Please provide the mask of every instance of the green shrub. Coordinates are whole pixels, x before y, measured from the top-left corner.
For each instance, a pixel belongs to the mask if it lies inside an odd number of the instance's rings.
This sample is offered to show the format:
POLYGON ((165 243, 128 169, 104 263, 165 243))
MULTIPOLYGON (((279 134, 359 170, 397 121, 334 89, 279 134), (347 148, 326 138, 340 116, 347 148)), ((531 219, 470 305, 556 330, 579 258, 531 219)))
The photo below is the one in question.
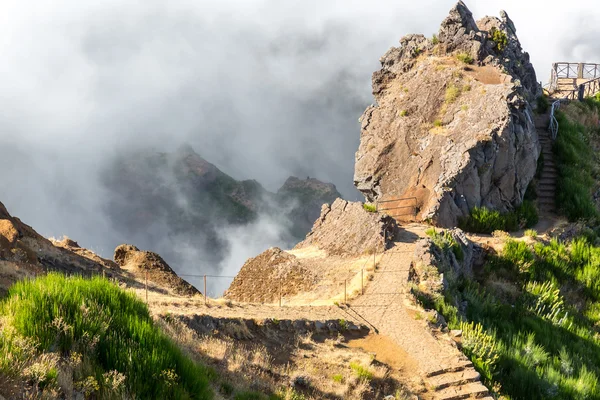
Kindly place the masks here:
POLYGON ((550 106, 547 95, 542 95, 538 97, 537 97, 536 101, 537 105, 537 110, 536 110, 538 114, 545 114, 548 110, 550 106))
POLYGON ((431 41, 433 45, 435 45, 439 44, 439 39, 437 35, 438 34, 433 34, 431 41))
POLYGON ((469 54, 465 52, 463 53, 459 53, 456 57, 458 60, 466 64, 473 64, 474 60, 472 56, 469 54))
POLYGON ((460 88, 452 84, 447 87, 445 94, 445 100, 446 104, 450 104, 456 101, 462 92, 460 88))
POLYGON ((403 110, 400 112, 400 116, 403 117, 407 116, 408 115, 408 111, 407 110, 403 110))
POLYGON ((455 239, 449 231, 443 231, 438 232, 435 228, 428 228, 425 232, 440 249, 445 252, 452 251, 458 261, 463 261, 464 257, 464 253, 461 246, 455 239))
POLYGON ((372 213, 376 213, 377 211, 377 206, 374 204, 370 204, 367 203, 363 204, 363 209, 368 212, 372 213))
POLYGON ((506 33, 494 27, 490 30, 490 36, 491 40, 495 43, 494 48, 496 51, 501 53, 505 50, 508 45, 508 39, 506 33))
POLYGON ((354 373, 356 377, 360 379, 360 380, 371 381, 373 378, 373 373, 367 368, 363 366, 357 362, 350 362, 350 367, 354 373))
POLYGON ((441 127, 443 126, 443 122, 441 120, 437 119, 438 120, 435 120, 433 124, 435 128, 436 127, 441 127))
POLYGON ((491 233, 495 231, 502 231, 513 232, 523 228, 529 228, 537 224, 539 218, 537 208, 533 202, 526 200, 518 207, 513 211, 502 215, 499 211, 494 210, 490 210, 484 207, 476 207, 471 210, 471 216, 459 220, 459 227, 467 232, 478 233, 491 233))
POLYGON ((344 378, 342 374, 336 374, 332 376, 333 381, 341 384, 343 382, 344 378))
POLYGON ((527 229, 526 231, 525 229, 524 235, 531 238, 537 238, 538 234, 538 232, 536 230, 532 229, 527 229))
MULTIPOLYGON (((126 388, 131 397, 146 398, 211 399, 212 395, 208 385, 208 378, 214 376, 214 372, 193 362, 182 354, 178 347, 155 326, 145 304, 132 293, 125 292, 116 285, 102 278, 85 279, 80 277, 67 277, 54 273, 33 280, 21 281, 12 286, 7 297, 0 306, 0 314, 8 319, 0 334, 0 372, 16 374, 14 359, 20 357, 17 343, 23 340, 30 340, 35 343, 37 352, 65 355, 83 354, 83 364, 92 374, 89 379, 104 383, 105 375, 114 370, 124 375, 126 388)), ((100 383, 99 390, 105 390, 100 383)))

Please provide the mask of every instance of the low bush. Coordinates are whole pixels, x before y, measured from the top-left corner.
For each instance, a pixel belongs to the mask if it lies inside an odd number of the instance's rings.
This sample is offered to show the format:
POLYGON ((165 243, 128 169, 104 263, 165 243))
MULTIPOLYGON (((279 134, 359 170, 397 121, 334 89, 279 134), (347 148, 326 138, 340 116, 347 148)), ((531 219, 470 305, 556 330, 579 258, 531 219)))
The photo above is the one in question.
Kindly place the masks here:
POLYGON ((462 247, 448 231, 438 231, 434 228, 429 228, 425 232, 440 249, 445 252, 452 251, 458 261, 462 261, 464 258, 464 253, 462 247))
POLYGON ((459 53, 456 57, 458 60, 466 64, 473 64, 474 60, 472 56, 467 53, 459 53))
POLYGON ((363 205, 363 209, 368 212, 372 213, 376 213, 377 211, 377 207, 375 204, 371 204, 365 203, 363 205))
POLYGON ((494 42, 494 49, 498 52, 503 53, 506 48, 508 45, 508 38, 506 34, 506 33, 494 27, 489 32, 491 40, 494 42))
POLYGON ((373 380, 373 373, 367 368, 363 366, 357 362, 350 362, 350 367, 356 376, 358 378, 362 380, 369 381, 373 380))
POLYGON ((459 222, 459 227, 466 231, 474 233, 491 233, 495 231, 502 231, 513 232, 523 228, 529 228, 537 224, 539 218, 537 208, 533 202, 526 200, 518 207, 514 211, 504 214, 498 211, 488 209, 484 207, 476 207, 472 209, 470 217, 462 218, 459 222))
POLYGON ((446 104, 450 104, 456 101, 461 94, 462 92, 461 88, 458 87, 452 84, 447 87, 445 94, 445 102, 446 104))

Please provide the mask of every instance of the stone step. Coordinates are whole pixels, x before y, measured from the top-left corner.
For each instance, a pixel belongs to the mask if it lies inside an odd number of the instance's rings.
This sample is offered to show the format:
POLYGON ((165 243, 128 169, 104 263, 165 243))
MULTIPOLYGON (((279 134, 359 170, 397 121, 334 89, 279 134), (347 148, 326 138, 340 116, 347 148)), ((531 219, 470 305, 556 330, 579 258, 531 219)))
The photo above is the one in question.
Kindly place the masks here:
POLYGON ((549 179, 555 182, 558 177, 558 173, 556 172, 542 172, 540 181, 545 179, 549 179))
POLYGON ((436 392, 436 398, 440 400, 457 400, 479 398, 485 397, 489 395, 489 392, 486 386, 478 382, 474 382, 459 386, 454 386, 446 388, 436 392))
POLYGON ((480 374, 475 370, 471 368, 464 370, 455 372, 451 372, 429 378, 429 382, 436 390, 440 390, 452 386, 458 386, 473 382, 478 382, 480 379, 480 374))
POLYGON ((556 168, 551 167, 551 168, 546 169, 546 168, 543 169, 541 173, 541 178, 547 177, 556 178, 558 177, 558 172, 556 168))
POLYGON ((446 367, 431 371, 426 373, 426 377, 430 378, 432 377, 441 375, 447 373, 463 371, 467 368, 473 367, 472 361, 467 360, 460 360, 455 363, 453 363, 451 367, 446 367))

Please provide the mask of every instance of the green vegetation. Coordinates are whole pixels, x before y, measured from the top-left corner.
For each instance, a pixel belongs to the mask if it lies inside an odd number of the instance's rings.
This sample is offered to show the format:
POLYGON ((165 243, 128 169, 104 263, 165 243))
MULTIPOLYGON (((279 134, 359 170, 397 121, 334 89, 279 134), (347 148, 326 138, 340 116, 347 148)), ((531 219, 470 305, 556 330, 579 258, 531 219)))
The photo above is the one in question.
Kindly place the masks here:
POLYGON ((403 117, 407 116, 408 115, 408 111, 407 110, 403 110, 400 112, 400 116, 403 117))
POLYGON ((365 203, 364 205, 363 203, 363 208, 368 212, 372 213, 376 213, 377 211, 377 206, 374 204, 369 204, 365 203))
MULTIPOLYGON (((574 221, 581 219, 590 219, 598 217, 598 212, 593 202, 592 191, 595 183, 594 166, 594 154, 590 142, 591 135, 598 134, 597 127, 595 132, 578 123, 569 120, 564 113, 558 112, 557 117, 559 125, 559 133, 553 147, 558 171, 557 187, 561 189, 556 192, 556 203, 561 213, 565 215, 569 220, 574 221)), ((579 107, 588 108, 580 111, 589 113, 593 112, 597 114, 600 103, 591 99, 586 103, 579 103, 579 107)))
POLYGON ((433 45, 435 45, 439 44, 439 39, 437 35, 438 34, 433 34, 431 41, 433 45))
POLYGON ((438 231, 434 228, 429 228, 425 232, 440 249, 445 252, 452 251, 458 261, 462 261, 464 258, 464 253, 461 246, 452 235, 449 231, 438 231))
POLYGON ((356 376, 358 378, 362 380, 369 381, 373 380, 373 373, 367 368, 363 366, 357 362, 350 362, 350 367, 356 376))
POLYGON ((436 127, 441 127, 443 126, 443 122, 441 120, 437 119, 438 120, 435 120, 433 124, 435 128, 436 127))
POLYGON ((473 64, 474 60, 472 56, 465 52, 463 53, 459 53, 456 57, 458 60, 466 64, 473 64))
POLYGON ((498 230, 507 232, 516 231, 523 228, 532 228, 538 221, 538 212, 534 203, 530 201, 526 200, 512 212, 502 214, 495 210, 490 210, 484 207, 476 207, 471 210, 471 216, 459 220, 459 227, 466 231, 476 233, 491 233, 498 230))
POLYGON ((533 238, 537 238, 538 234, 538 232, 536 230, 532 229, 527 229, 529 230, 525 230, 524 235, 527 237, 533 238))
POLYGON ((39 389, 58 394, 65 382, 70 382, 82 392, 100 399, 122 396, 140 398, 187 399, 209 399, 213 397, 207 380, 214 377, 214 372, 195 363, 183 355, 179 348, 154 325, 146 305, 133 294, 126 292, 103 278, 88 279, 51 274, 33 280, 18 282, 10 289, 7 297, 0 305, 0 315, 3 321, 0 333, 0 375, 29 378, 39 389))
POLYGON ((450 104, 456 101, 460 95, 462 91, 461 88, 458 87, 452 84, 447 87, 445 94, 445 100, 446 104, 450 104))
POLYGON ((498 52, 503 53, 506 48, 508 45, 508 39, 506 33, 494 27, 489 31, 491 40, 495 43, 494 49, 498 52))
POLYGON ((332 376, 333 381, 337 383, 343 383, 344 379, 343 375, 341 374, 336 374, 332 376))
POLYGON ((537 104, 537 108, 536 110, 538 114, 545 114, 548 110, 550 106, 549 104, 548 97, 545 95, 540 95, 536 100, 537 104))
POLYGON ((567 244, 557 242, 528 244, 510 239, 499 256, 489 256, 488 261, 477 281, 450 279, 444 294, 434 295, 412 289, 418 299, 427 307, 434 308, 445 317, 450 329, 462 329, 462 349, 470 358, 488 386, 511 399, 595 399, 600 397, 600 301, 600 247, 593 247, 584 237, 567 244))

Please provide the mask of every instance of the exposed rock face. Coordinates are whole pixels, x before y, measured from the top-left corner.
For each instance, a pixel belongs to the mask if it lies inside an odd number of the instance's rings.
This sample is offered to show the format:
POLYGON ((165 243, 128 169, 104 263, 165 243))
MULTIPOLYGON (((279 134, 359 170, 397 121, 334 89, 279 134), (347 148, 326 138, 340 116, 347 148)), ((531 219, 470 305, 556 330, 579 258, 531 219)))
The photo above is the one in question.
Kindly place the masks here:
POLYGON ((173 290, 176 294, 183 295, 188 295, 201 294, 198 290, 190 284, 178 276, 171 268, 158 254, 147 251, 140 251, 137 247, 130 245, 124 244, 119 246, 115 249, 114 258, 115 262, 124 269, 136 275, 141 276, 147 271, 148 273, 148 279, 155 283, 158 283, 162 287, 173 290))
POLYGON ((442 24, 437 39, 431 40, 421 35, 409 35, 401 39, 401 46, 389 50, 381 59, 382 69, 373 74, 373 91, 377 104, 369 107, 361 118, 362 128, 360 148, 356 154, 355 186, 371 201, 410 197, 417 198, 418 220, 430 220, 439 226, 452 227, 474 207, 483 206, 505 212, 519 205, 535 173, 540 147, 533 122, 530 102, 541 92, 528 54, 522 51, 513 22, 503 13, 503 19, 487 17, 476 23, 465 4, 459 1, 442 24))
POLYGON ((411 266, 410 276, 410 280, 414 283, 418 285, 420 290, 431 295, 438 295, 442 294, 449 278, 454 280, 461 277, 469 279, 473 277, 473 267, 483 264, 484 252, 482 248, 469 240, 461 229, 454 229, 448 232, 458 244, 461 248, 461 257, 458 259, 452 249, 443 249, 436 245, 432 239, 428 238, 422 239, 417 242, 415 246, 414 260, 411 266))
POLYGON ((365 211, 362 204, 357 202, 349 202, 338 198, 331 206, 323 204, 321 215, 315 222, 313 228, 304 241, 298 244, 294 249, 299 249, 314 246, 324 251, 329 255, 356 256, 372 252, 374 248, 382 249, 384 236, 387 232, 388 238, 396 229, 395 223, 391 219, 378 214, 365 211))
POLYGON ((102 259, 90 251, 81 248, 73 241, 65 240, 63 245, 55 245, 49 240, 41 236, 32 228, 24 223, 19 219, 10 215, 4 205, 0 202, 0 294, 15 282, 26 277, 32 277, 38 274, 50 271, 57 271, 65 273, 75 273, 83 275, 96 274, 101 274, 105 269, 109 269, 108 276, 112 276, 119 268, 111 261, 102 259))
POLYGON ((311 290, 315 282, 315 278, 310 271, 303 267, 297 257, 278 248, 272 248, 248 260, 241 269, 225 294, 226 298, 238 301, 250 302, 277 303, 281 295, 286 297, 311 290))
MULTIPOLYGON (((287 252, 277 248, 272 248, 246 262, 225 294, 227 298, 240 301, 275 303, 279 300, 280 293, 286 298, 307 292, 320 293, 313 298, 318 299, 322 294, 327 300, 337 293, 335 287, 345 280, 350 281, 357 272, 352 272, 355 260, 361 260, 358 264, 365 265, 365 258, 372 260, 374 250, 381 252, 385 242, 396 233, 397 226, 391 218, 366 211, 361 203, 353 203, 338 198, 332 205, 323 205, 321 214, 304 241, 295 246, 293 250, 287 252)), ((343 294, 343 283, 341 289, 343 294)))

